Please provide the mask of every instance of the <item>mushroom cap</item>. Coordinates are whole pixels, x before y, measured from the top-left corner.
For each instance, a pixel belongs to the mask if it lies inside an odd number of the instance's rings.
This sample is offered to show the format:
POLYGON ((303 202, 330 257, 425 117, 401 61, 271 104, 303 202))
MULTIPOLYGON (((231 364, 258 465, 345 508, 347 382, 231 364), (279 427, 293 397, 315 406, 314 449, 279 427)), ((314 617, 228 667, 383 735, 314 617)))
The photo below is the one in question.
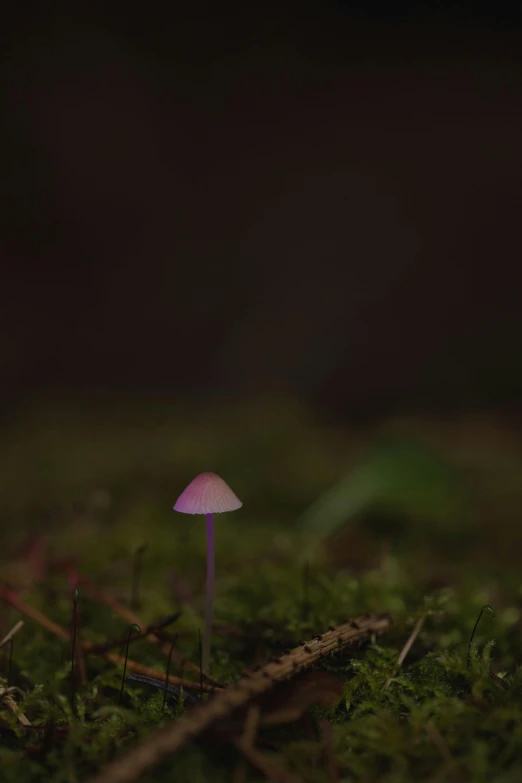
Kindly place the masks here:
POLYGON ((227 512, 239 509, 243 504, 222 478, 212 472, 205 472, 196 476, 180 495, 173 508, 177 511, 188 514, 203 514, 227 512))

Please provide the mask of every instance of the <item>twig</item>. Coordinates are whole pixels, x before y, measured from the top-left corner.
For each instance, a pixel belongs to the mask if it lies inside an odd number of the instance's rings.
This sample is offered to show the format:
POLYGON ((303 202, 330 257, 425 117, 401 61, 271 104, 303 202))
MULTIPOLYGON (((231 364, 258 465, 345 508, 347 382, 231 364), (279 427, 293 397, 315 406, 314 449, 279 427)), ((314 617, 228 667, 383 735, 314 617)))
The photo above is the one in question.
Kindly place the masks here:
POLYGON ((414 642, 420 632, 426 618, 426 616, 422 616, 417 621, 409 637, 399 655, 397 661, 395 668, 394 675, 389 677, 384 684, 384 688, 388 688, 392 681, 393 677, 404 661, 414 642))
POLYGON ((491 606, 486 604, 482 607, 477 619, 473 628, 468 647, 467 659, 466 664, 469 669, 471 662, 471 655, 472 645, 475 633, 482 617, 485 611, 489 611, 493 616, 495 615, 494 611, 491 606))
POLYGON ((12 590, 0 583, 0 598, 24 614, 28 616, 63 640, 70 641, 70 635, 67 630, 60 626, 38 610, 28 604, 12 590))
POLYGON ((260 770, 269 780, 275 783, 303 783, 302 779, 295 776, 277 764, 273 760, 266 757, 259 751, 242 739, 237 738, 232 742, 235 746, 253 766, 260 770))
POLYGON ((319 726, 321 733, 327 764, 328 770, 332 783, 336 783, 339 779, 339 768, 334 754, 334 750, 332 728, 329 722, 325 717, 319 721, 319 726))
MULTIPOLYGON (((260 707, 256 704, 252 704, 248 709, 243 733, 240 739, 244 745, 253 748, 260 717, 260 707)), ((234 780, 234 783, 244 783, 246 777, 247 765, 245 761, 241 760, 236 768, 234 780)))
MULTIPOLYGON (((59 638, 67 642, 71 642, 71 635, 67 630, 27 603, 14 592, 0 583, 0 598, 44 627, 59 638)), ((164 681, 166 677, 163 672, 140 664, 128 658, 127 668, 138 673, 164 681)), ((169 676, 169 684, 181 686, 187 689, 193 689, 200 688, 200 684, 190 680, 169 676)), ((101 653, 105 659, 119 665, 124 665, 124 658, 112 652, 101 653)), ((94 645, 88 641, 83 641, 82 647, 86 652, 90 652, 94 645)), ((209 684, 203 684, 203 690, 208 691, 221 690, 218 686, 214 687, 209 684)))
POLYGON ((24 620, 19 620, 4 637, 0 642, 0 649, 13 638, 21 629, 24 625, 24 620))
POLYGON ((506 682, 500 677, 495 673, 490 671, 489 674, 490 679, 505 690, 509 690, 509 684, 506 682))
POLYGON ((11 693, 4 693, 3 700, 16 716, 19 721, 25 728, 32 727, 31 723, 27 717, 20 709, 10 694, 11 693))
POLYGON ((174 641, 171 646, 170 653, 168 657, 167 662, 165 674, 165 682, 163 699, 162 706, 162 713, 165 707, 167 695, 169 688, 169 679, 170 667, 172 652, 174 648, 176 642, 174 641))
MULTIPOLYGON (((85 577, 81 576, 80 583, 90 595, 106 605, 130 624, 135 624, 141 627, 147 626, 136 613, 121 603, 109 593, 99 588, 85 577)), ((146 627, 147 633, 146 638, 158 645, 164 654, 168 656, 170 654, 171 642, 163 642, 157 634, 153 631, 149 631, 149 627, 146 627)), ((200 668, 195 664, 187 660, 179 651, 173 650, 172 657, 176 662, 181 663, 189 669, 200 674, 200 668)), ((203 679, 215 686, 219 686, 219 683, 203 672, 203 679)))
POLYGON ((131 638, 133 631, 139 635, 141 634, 141 630, 139 626, 135 625, 131 625, 128 634, 125 647, 125 652, 121 685, 118 704, 121 705, 123 697, 125 685, 126 673, 128 662, 128 656, 129 646, 131 638))
POLYGON ((202 642, 201 631, 202 630, 198 629, 198 655, 200 675, 200 699, 202 702, 203 698, 203 651, 202 642))
POLYGON ((77 642, 78 608, 79 595, 78 588, 75 586, 73 593, 73 610, 72 633, 71 658, 71 666, 70 685, 71 691, 70 695, 71 699, 71 710, 75 718, 78 718, 76 704, 76 668, 78 661, 77 647, 76 642, 77 642))
POLYGON ((442 758, 446 761, 448 765, 454 767, 458 765, 447 744, 437 728, 431 721, 426 723, 426 731, 432 743, 439 753, 442 758))
MULTIPOLYGON (((146 676, 152 678, 166 682, 166 674, 154 668, 139 663, 129 658, 127 660, 127 669, 146 676)), ((200 690, 200 684, 192 680, 189 680, 171 675, 169 675, 169 685, 181 687, 188 690, 200 690)), ((113 663, 124 666, 125 658, 114 653, 106 653, 103 657, 113 663)), ((220 692, 222 688, 215 688, 209 685, 204 684, 202 689, 206 692, 220 692)))
MULTIPOLYGON (((131 644, 138 639, 149 638, 158 632, 167 625, 172 623, 179 618, 181 613, 178 612, 171 615, 158 623, 153 623, 144 628, 140 636, 136 636, 131 639, 131 644)), ((115 648, 119 648, 126 644, 127 634, 103 643, 91 645, 90 652, 102 654, 115 648)))
POLYGON ((258 705, 254 704, 249 707, 246 719, 245 726, 242 737, 242 740, 249 745, 253 745, 257 731, 260 715, 260 709, 258 705))
MULTIPOLYGON (((183 718, 172 723, 121 758, 110 764, 89 783, 130 783, 174 753, 214 724, 218 720, 231 714, 266 692, 276 683, 284 680, 313 665, 323 658, 371 635, 380 635, 389 629, 390 621, 387 616, 370 615, 342 625, 301 645, 286 655, 269 663, 254 675, 240 680, 233 686, 218 694, 203 706, 193 709, 183 718)), ((253 752, 257 759, 257 753, 250 748, 248 752, 251 758, 253 752)), ((290 783, 288 776, 285 783, 290 783)))
POLYGON ((132 609, 138 610, 141 604, 140 597, 140 581, 143 562, 143 556, 148 544, 145 543, 138 547, 134 555, 133 561, 131 595, 131 605, 132 609))
POLYGON ((310 568, 308 560, 304 565, 303 572, 303 591, 302 614, 302 621, 304 625, 308 617, 310 610, 309 590, 310 580, 310 568))

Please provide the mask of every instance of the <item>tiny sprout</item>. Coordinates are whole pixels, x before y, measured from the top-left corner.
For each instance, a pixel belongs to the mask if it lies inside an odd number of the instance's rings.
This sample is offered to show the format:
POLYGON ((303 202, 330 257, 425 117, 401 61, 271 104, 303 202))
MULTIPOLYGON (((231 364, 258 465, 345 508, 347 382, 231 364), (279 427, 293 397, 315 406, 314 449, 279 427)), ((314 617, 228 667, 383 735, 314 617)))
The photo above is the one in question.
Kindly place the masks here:
POLYGON ((132 575, 131 600, 130 599, 131 606, 134 610, 138 610, 141 604, 140 597, 140 584, 143 562, 143 556, 148 544, 145 543, 138 547, 134 553, 132 575))
POLYGON ((165 688, 165 683, 161 680, 142 675, 134 674, 130 674, 128 679, 133 681, 143 683, 155 687, 160 690, 167 690, 169 694, 173 695, 179 703, 183 698, 184 703, 193 706, 197 704, 196 699, 181 687, 173 686, 169 683, 167 688, 165 688))
POLYGON ((79 592, 78 587, 75 587, 72 594, 73 610, 73 619, 71 653, 71 706, 73 714, 76 715, 76 673, 75 669, 76 653, 77 628, 78 622, 78 612, 79 592))
POLYGON ((130 626, 127 638, 125 651, 124 666, 119 697, 119 705, 121 705, 122 700, 123 696, 127 665, 129 648, 130 642, 133 632, 137 634, 141 634, 141 628, 135 623, 130 626))
POLYGON ((471 652, 473 640, 476 630, 484 612, 486 611, 495 617, 495 613, 490 605, 484 605, 481 609, 473 628, 468 647, 467 662, 467 667, 469 668, 471 660, 471 652))
POLYGON ((14 637, 13 636, 9 641, 9 650, 8 665, 6 677, 6 689, 9 689, 12 675, 13 651, 14 641, 14 637))
POLYGON ((303 591, 302 614, 302 620, 304 624, 309 616, 311 606, 309 597, 310 577, 310 568, 308 560, 304 565, 303 570, 303 591))
POLYGON ((169 688, 169 678, 171 659, 174 647, 177 641, 177 637, 175 637, 171 645, 168 656, 166 668, 166 673, 164 691, 162 706, 162 712, 164 711, 167 695, 169 688))
POLYGON ((200 690, 200 701, 204 700, 203 699, 203 676, 202 655, 203 657, 202 644, 201 631, 202 630, 198 629, 198 642, 199 664, 200 690))

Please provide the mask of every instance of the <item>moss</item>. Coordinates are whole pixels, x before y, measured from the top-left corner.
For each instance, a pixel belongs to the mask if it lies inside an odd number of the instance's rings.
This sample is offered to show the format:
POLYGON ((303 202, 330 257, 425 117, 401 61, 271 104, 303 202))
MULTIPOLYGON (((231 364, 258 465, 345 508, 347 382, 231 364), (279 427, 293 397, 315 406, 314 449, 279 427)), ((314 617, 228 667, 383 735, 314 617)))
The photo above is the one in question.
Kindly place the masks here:
MULTIPOLYGON (((203 526, 170 511, 178 491, 193 474, 209 467, 222 472, 245 502, 245 512, 220 518, 217 527, 217 590, 212 672, 223 683, 233 682, 244 668, 267 659, 349 617, 365 612, 390 611, 394 626, 386 636, 323 661, 318 667, 343 680, 343 695, 339 704, 309 710, 309 722, 259 729, 259 750, 308 783, 330 782, 334 762, 343 781, 414 782, 457 778, 498 783, 517 782, 522 771, 522 672, 520 660, 520 576, 510 551, 518 540, 511 508, 502 506, 501 482, 490 461, 470 482, 474 465, 459 465, 451 439, 441 445, 435 463, 431 450, 408 486, 408 462, 430 438, 420 427, 414 447, 399 439, 400 484, 387 474, 376 484, 388 490, 350 514, 354 499, 335 500, 335 524, 351 530, 350 547, 355 546, 378 499, 381 523, 371 531, 372 559, 354 563, 353 551, 329 553, 326 531, 316 511, 300 516, 314 499, 340 479, 343 492, 351 487, 342 479, 350 461, 375 474, 393 467, 393 441, 386 441, 386 459, 370 461, 372 433, 357 453, 349 454, 349 438, 319 426, 303 412, 286 407, 249 411, 246 407, 187 421, 172 409, 145 415, 138 428, 136 412, 58 415, 58 432, 50 414, 33 414, 16 424, 0 448, 0 462, 12 478, 2 516, 0 579, 17 586, 25 601, 65 628, 71 627, 72 604, 64 559, 126 606, 129 602, 133 555, 146 542, 141 581, 141 622, 149 623, 179 609, 177 649, 197 664, 205 559, 203 526), (25 536, 45 528, 46 551, 39 557, 16 550, 25 536), (421 616, 425 621, 402 667, 395 664, 403 646, 421 616), (386 514, 401 516, 400 534, 386 535, 386 514), (499 512, 493 529, 473 510, 483 507, 499 512), (470 637, 483 604, 492 604, 496 615, 483 615, 470 648, 470 637), (326 718, 332 727, 331 750, 321 738, 320 723, 326 718), (496 539, 513 536, 514 544, 491 547, 492 529, 496 539), (437 482, 429 483, 433 464, 437 469, 437 482), (467 550, 461 547, 464 516, 467 550), (470 540, 470 513, 477 523, 470 540), (421 523, 418 511, 430 506, 421 523)), ((163 710, 163 692, 128 680, 119 705, 122 668, 95 655, 86 655, 86 682, 71 692, 70 645, 28 618, 15 638, 9 684, 19 689, 11 694, 32 725, 26 729, 4 699, 0 703, 0 762, 2 783, 54 783, 84 781, 108 761, 184 712, 185 707, 170 697, 163 710)), ((142 779, 157 783, 173 779, 218 783, 233 780, 239 756, 229 743, 209 735, 142 779)), ((81 637, 96 643, 124 636, 129 626, 105 604, 80 589, 79 614, 81 637)), ((165 655, 146 640, 133 641, 130 656, 141 664, 165 670, 165 655)), ((19 618, 19 612, 3 604, 1 637, 19 618)), ((0 687, 7 686, 8 644, 0 652, 0 687)), ((519 497, 510 482, 505 494, 513 504, 519 497)), ((259 773, 247 766, 245 781, 259 780, 259 773)), ((182 675, 182 667, 173 661, 171 675, 182 675)))

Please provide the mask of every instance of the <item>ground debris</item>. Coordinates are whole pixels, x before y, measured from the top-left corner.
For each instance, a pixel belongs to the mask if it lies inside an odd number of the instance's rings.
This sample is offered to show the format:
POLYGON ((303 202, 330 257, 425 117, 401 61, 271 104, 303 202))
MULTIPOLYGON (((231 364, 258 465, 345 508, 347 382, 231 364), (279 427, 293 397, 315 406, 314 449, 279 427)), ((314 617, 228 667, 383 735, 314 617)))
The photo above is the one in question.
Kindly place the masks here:
POLYGON ((321 639, 315 638, 296 648, 276 662, 271 662, 254 674, 237 682, 234 687, 221 692, 206 704, 189 712, 184 718, 171 724, 116 761, 108 765, 91 783, 130 783, 138 779, 145 771, 154 767, 166 757, 175 753, 219 720, 225 718, 266 692, 276 683, 286 680, 296 672, 309 668, 327 655, 362 638, 385 633, 391 627, 390 619, 385 614, 357 618, 357 628, 351 621, 323 634, 321 639))

